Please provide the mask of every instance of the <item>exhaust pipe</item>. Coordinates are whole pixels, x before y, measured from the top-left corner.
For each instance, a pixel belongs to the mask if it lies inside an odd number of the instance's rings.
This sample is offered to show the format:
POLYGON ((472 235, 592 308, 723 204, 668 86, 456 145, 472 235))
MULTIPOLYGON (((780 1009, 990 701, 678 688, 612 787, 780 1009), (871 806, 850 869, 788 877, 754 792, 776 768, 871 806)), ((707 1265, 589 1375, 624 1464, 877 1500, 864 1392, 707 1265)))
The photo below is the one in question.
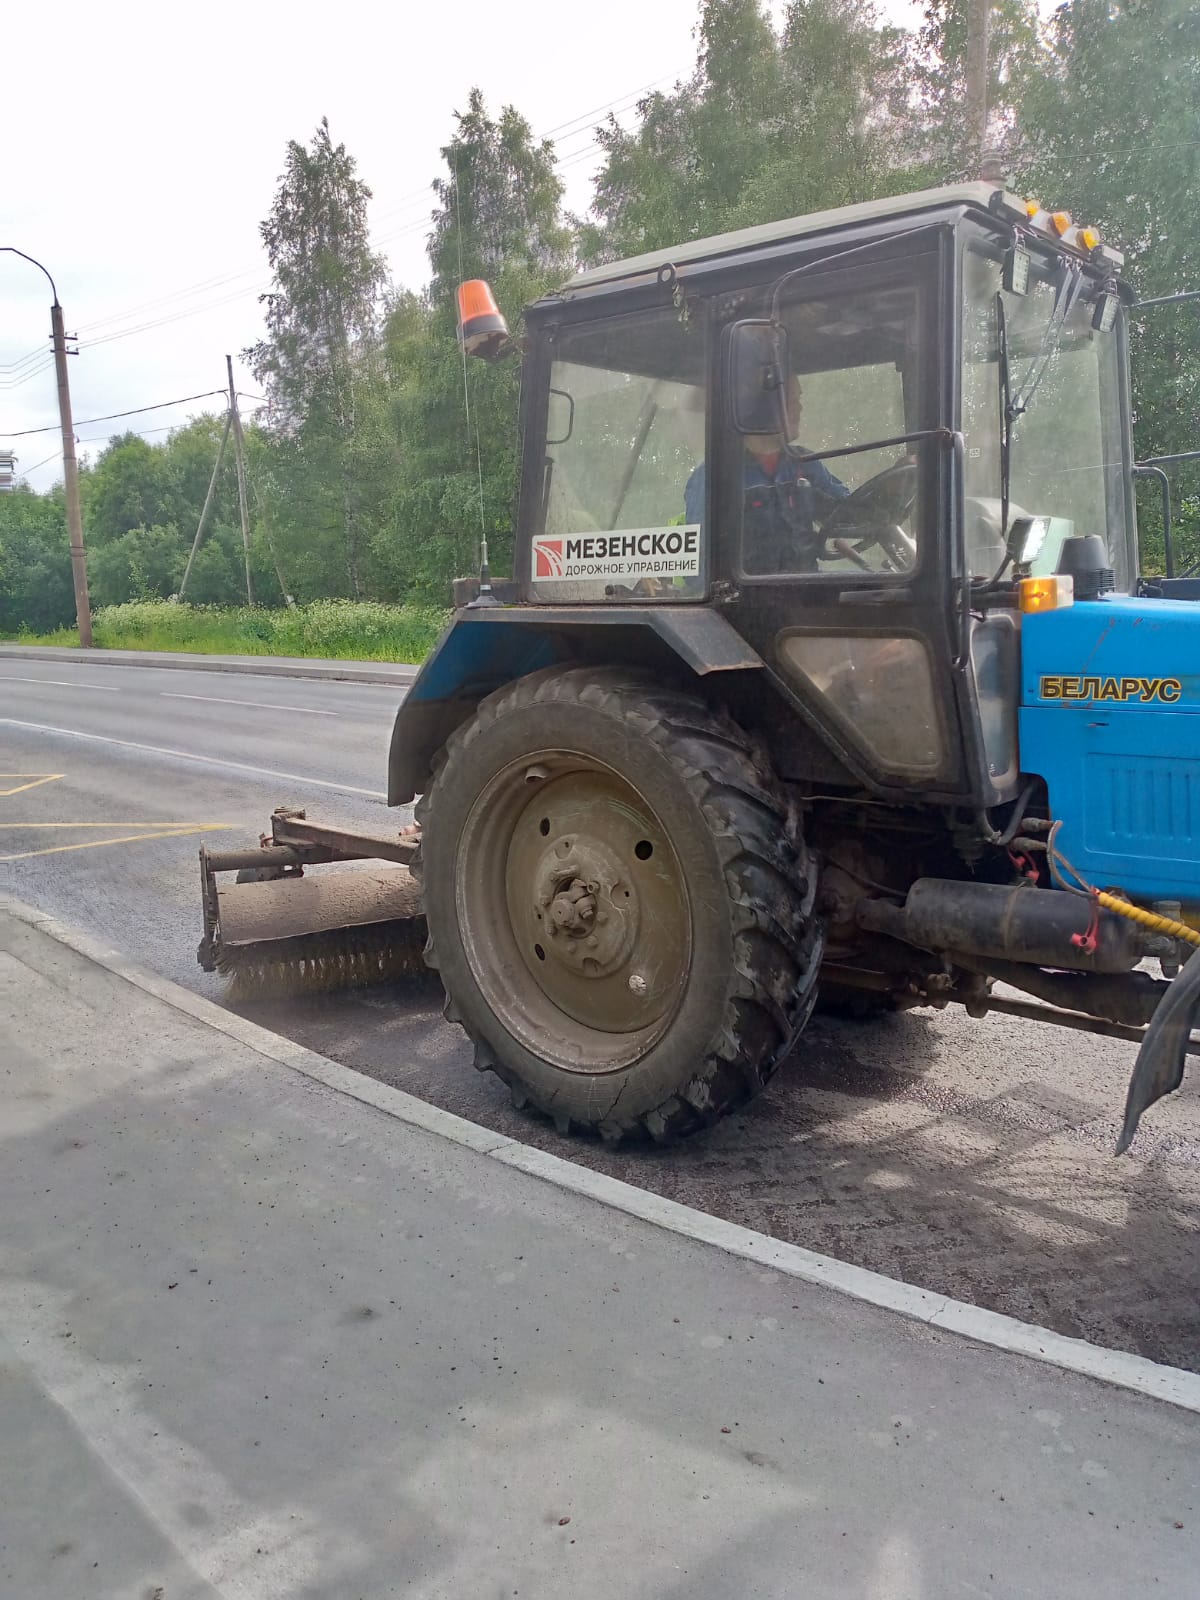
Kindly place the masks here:
POLYGON ((1103 973, 1130 972, 1144 956, 1143 934, 1133 922, 1097 907, 1088 898, 1064 891, 925 878, 913 883, 902 906, 879 899, 863 900, 858 909, 859 926, 929 951, 1017 962, 1052 968, 1103 973))

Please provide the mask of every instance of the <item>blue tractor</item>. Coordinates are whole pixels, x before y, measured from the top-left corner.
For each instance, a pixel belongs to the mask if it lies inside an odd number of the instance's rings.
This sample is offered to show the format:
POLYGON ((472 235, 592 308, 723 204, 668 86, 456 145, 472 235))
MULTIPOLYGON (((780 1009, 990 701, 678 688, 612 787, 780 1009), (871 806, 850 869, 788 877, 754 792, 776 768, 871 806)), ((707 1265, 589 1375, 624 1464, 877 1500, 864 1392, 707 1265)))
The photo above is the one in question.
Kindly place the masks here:
MULTIPOLYGON (((584 271, 530 308, 516 342, 481 282, 459 291, 465 348, 493 360, 523 350, 520 486, 512 579, 461 585, 454 617, 398 713, 389 756, 389 803, 418 802, 416 860, 427 955, 478 1058, 561 1128, 668 1138, 706 1126, 753 1095, 794 1051, 817 1004, 854 1012, 956 1003, 1130 1039, 1140 1045, 1120 1148, 1148 1105, 1180 1082, 1200 972, 1200 736, 1200 584, 1138 576, 1122 258, 1092 231, 990 183, 973 183, 787 220, 584 271)), ((306 837, 284 821, 275 844, 303 862, 306 837)), ((212 960, 224 933, 214 891, 207 940, 212 960)), ((381 911, 378 938, 397 937, 381 911)))

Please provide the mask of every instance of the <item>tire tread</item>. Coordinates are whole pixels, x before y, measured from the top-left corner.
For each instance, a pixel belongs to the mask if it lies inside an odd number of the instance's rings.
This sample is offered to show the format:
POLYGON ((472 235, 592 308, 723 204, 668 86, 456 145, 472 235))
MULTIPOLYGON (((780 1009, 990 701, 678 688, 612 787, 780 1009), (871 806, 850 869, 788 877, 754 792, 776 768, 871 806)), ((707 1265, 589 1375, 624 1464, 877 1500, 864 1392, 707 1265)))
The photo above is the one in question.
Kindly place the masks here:
MULTIPOLYGON (((761 750, 731 717, 696 694, 669 687, 627 668, 607 667, 549 668, 512 682, 482 700, 475 716, 455 730, 434 762, 434 777, 415 811, 422 824, 433 811, 443 771, 471 762, 471 748, 483 728, 515 709, 562 701, 585 703, 610 714, 654 744, 686 786, 717 844, 730 904, 738 980, 726 1004, 724 1020, 703 1059, 663 1102, 637 1116, 623 1115, 618 1101, 596 1127, 607 1142, 638 1132, 661 1144, 707 1127, 746 1103, 769 1082, 806 1024, 815 1004, 824 937, 815 913, 816 873, 792 807, 776 782, 761 750)), ((482 1041, 474 1040, 476 1066, 496 1073, 517 1098, 526 1097, 561 1128, 565 1118, 539 1099, 482 1041)), ((429 966, 438 967, 432 935, 425 953, 429 966)), ((447 997, 446 1016, 459 1020, 452 998, 447 997)))

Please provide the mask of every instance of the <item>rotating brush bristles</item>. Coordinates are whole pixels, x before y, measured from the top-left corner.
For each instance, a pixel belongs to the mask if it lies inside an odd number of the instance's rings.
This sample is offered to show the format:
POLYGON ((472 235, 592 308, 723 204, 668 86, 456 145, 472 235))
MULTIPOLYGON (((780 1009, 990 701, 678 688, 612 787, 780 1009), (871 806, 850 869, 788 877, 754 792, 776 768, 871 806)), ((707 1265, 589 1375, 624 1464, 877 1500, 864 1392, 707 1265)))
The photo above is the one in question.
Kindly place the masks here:
POLYGON ((307 993, 322 993, 422 977, 434 980, 422 957, 428 933, 423 916, 297 935, 290 938, 224 946, 217 951, 216 968, 227 980, 227 997, 232 1000, 272 999, 307 993))

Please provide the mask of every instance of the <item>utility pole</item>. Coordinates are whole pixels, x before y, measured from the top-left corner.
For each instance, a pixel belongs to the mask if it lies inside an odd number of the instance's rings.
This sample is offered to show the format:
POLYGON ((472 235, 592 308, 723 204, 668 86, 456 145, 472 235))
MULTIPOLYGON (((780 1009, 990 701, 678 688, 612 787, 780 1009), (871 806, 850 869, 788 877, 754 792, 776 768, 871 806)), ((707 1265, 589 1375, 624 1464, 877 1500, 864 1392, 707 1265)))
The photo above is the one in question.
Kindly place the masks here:
POLYGON ((965 58, 965 106, 969 155, 969 169, 973 176, 978 171, 987 143, 988 107, 988 48, 989 0, 967 0, 967 32, 965 58))
POLYGON ((231 356, 226 355, 229 396, 229 415, 233 427, 239 508, 244 558, 247 605, 254 606, 254 597, 250 565, 250 550, 245 468, 243 447, 244 443, 237 408, 237 400, 233 377, 231 356))
POLYGON ((56 295, 51 310, 53 343, 62 436, 65 500, 78 628, 81 647, 91 648, 93 643, 75 445, 68 376, 66 342, 62 307, 56 295))
POLYGON ((178 594, 178 600, 183 601, 195 558, 200 547, 213 502, 220 469, 230 431, 232 419, 228 411, 213 470, 190 553, 178 594))
POLYGON ((63 313, 53 278, 41 262, 12 246, 3 246, 0 251, 17 255, 42 271, 52 288, 52 341, 57 384, 63 451, 65 499, 78 629, 81 647, 92 648, 93 642, 75 448, 75 442, 70 398, 63 313))
MULTIPOLYGON (((235 457, 244 558, 247 599, 249 604, 255 604, 249 560, 249 530, 247 478, 245 460, 245 443, 233 380, 231 357, 227 356, 228 403, 222 433, 207 492, 178 595, 180 602, 184 600, 194 561, 203 540, 214 498, 225 450, 231 433, 234 441, 235 457)), ((262 529, 285 603, 290 609, 295 603, 288 591, 268 528, 264 519, 262 529)))
MULTIPOLYGON (((295 602, 287 587, 270 530, 269 519, 263 515, 261 502, 255 486, 255 498, 260 520, 260 525, 286 607, 290 609, 294 607, 295 602)), ((235 404, 231 416, 235 440, 235 447, 241 467, 243 479, 245 479, 245 441, 239 411, 235 404)))

